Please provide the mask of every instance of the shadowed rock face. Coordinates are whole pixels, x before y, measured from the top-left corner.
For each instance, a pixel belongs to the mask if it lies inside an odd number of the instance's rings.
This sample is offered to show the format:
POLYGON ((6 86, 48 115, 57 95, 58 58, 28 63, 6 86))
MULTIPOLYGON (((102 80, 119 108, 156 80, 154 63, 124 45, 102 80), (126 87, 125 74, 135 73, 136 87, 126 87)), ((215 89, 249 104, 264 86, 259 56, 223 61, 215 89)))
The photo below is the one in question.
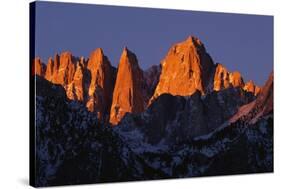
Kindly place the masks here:
POLYGON ((126 113, 136 113, 144 111, 144 100, 142 92, 143 76, 143 72, 139 67, 137 59, 135 54, 130 51, 125 47, 122 53, 118 67, 117 77, 113 94, 113 98, 111 107, 110 116, 110 123, 115 125, 123 118, 126 113))
POLYGON ((232 115, 236 113, 240 106, 251 102, 254 98, 252 94, 248 93, 240 88, 227 88, 229 89, 210 93, 203 98, 198 90, 192 95, 188 97, 177 96, 173 96, 169 94, 161 94, 142 114, 132 114, 125 116, 119 125, 121 130, 124 126, 124 130, 131 129, 140 129, 147 138, 145 140, 152 144, 157 144, 160 142, 169 144, 185 140, 189 138, 200 136, 211 132, 223 124, 226 120, 230 119, 232 115))
POLYGON ((273 99, 274 93, 273 77, 274 78, 273 72, 272 72, 269 77, 267 81, 261 90, 261 91, 256 100, 258 106, 264 107, 263 110, 263 115, 267 115, 269 113, 273 111, 273 103, 274 97, 273 99))
POLYGON ((195 37, 191 36, 184 41, 176 44, 171 47, 167 55, 161 63, 162 69, 159 81, 151 101, 155 99, 160 95, 164 93, 168 93, 174 95, 187 96, 193 94, 197 90, 204 94, 209 84, 209 79, 211 75, 214 66, 213 62, 211 58, 206 51, 204 46, 200 40, 195 37))
POLYGON ((100 47, 91 53, 88 63, 87 68, 89 71, 91 78, 90 84, 88 90, 88 100, 86 105, 89 111, 96 112, 97 112, 99 119, 107 117, 109 112, 112 100, 112 96, 116 74, 115 68, 112 67, 109 61, 105 55, 104 55, 102 50, 100 47))
POLYGON ((159 79, 161 72, 161 65, 153 65, 143 72, 144 78, 144 86, 143 91, 144 97, 146 104, 146 109, 149 104, 148 103, 150 99, 153 95, 157 85, 158 85, 159 79))

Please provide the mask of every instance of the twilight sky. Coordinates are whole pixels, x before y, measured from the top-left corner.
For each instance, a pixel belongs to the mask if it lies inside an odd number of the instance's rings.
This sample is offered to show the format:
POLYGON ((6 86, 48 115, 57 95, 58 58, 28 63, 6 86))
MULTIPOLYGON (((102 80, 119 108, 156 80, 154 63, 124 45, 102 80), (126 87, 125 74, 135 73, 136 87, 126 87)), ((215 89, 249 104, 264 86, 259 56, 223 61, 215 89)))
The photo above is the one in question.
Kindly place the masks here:
POLYGON ((126 46, 136 54, 141 68, 146 69, 154 64, 159 64, 173 44, 185 40, 189 35, 193 35, 199 38, 204 44, 208 52, 215 62, 223 63, 229 71, 239 71, 242 75, 245 81, 251 79, 259 85, 263 85, 273 68, 273 16, 266 16, 214 13, 174 10, 134 8, 110 6, 103 6, 82 4, 45 2, 36 2, 36 45, 35 54, 40 57, 45 63, 49 57, 53 57, 55 53, 60 53, 64 51, 71 51, 74 56, 80 56, 89 57, 90 52, 99 47, 103 48, 105 54, 110 60, 112 65, 117 66, 123 47, 126 46))

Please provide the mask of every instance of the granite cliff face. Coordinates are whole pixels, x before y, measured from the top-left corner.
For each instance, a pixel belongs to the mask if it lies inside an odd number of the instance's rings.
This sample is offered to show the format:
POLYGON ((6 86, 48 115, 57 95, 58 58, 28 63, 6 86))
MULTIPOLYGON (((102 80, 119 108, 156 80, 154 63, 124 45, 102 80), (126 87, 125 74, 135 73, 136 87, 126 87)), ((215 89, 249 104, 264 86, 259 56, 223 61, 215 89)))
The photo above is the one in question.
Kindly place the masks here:
POLYGON ((45 77, 47 80, 53 82, 51 83, 55 83, 56 79, 58 75, 59 67, 59 56, 60 55, 56 54, 55 53, 54 60, 50 57, 48 60, 46 72, 46 76, 45 77))
POLYGON ((254 96, 256 96, 260 93, 261 89, 258 85, 257 87, 251 79, 250 81, 249 81, 245 84, 243 88, 244 90, 252 93, 256 95, 254 96))
POLYGON ((93 112, 97 112, 99 118, 108 119, 111 105, 112 101, 112 97, 114 86, 116 74, 115 68, 111 66, 111 65, 108 59, 104 54, 100 47, 91 53, 87 66, 87 70, 89 70, 90 78, 90 84, 88 90, 88 98, 86 106, 87 106, 88 110, 93 112))
POLYGON ((83 73, 83 63, 81 62, 76 58, 72 56, 71 52, 64 52, 59 55, 55 53, 54 60, 50 57, 48 60, 45 77, 47 80, 55 84, 59 84, 63 86, 65 88, 68 99, 82 101, 84 100, 83 73))
POLYGON ((53 78, 53 82, 56 84, 61 84, 62 86, 66 86, 72 82, 73 80, 75 71, 76 63, 73 56, 72 56, 71 52, 64 52, 60 55, 59 64, 59 70, 58 68, 57 73, 56 77, 53 78))
POLYGON ((116 81, 113 94, 113 98, 110 113, 110 123, 115 125, 123 118, 126 113, 139 113, 143 111, 145 106, 142 87, 144 78, 143 77, 143 72, 139 67, 137 58, 135 54, 130 51, 125 47, 122 53, 118 67, 116 81))
POLYGON ((83 80, 84 82, 83 66, 79 61, 76 65, 76 69, 73 76, 72 80, 67 86, 67 94, 68 98, 73 100, 74 99, 79 101, 83 101, 84 99, 84 85, 83 80))
POLYGON ((236 71, 234 72, 228 72, 226 68, 221 64, 216 64, 216 68, 214 76, 213 90, 218 91, 231 87, 238 87, 243 88, 244 86, 244 82, 242 77, 240 73, 236 71))
POLYGON ((87 60, 83 57, 77 58, 73 56, 70 52, 64 52, 59 55, 55 54, 54 58, 49 58, 45 69, 43 68, 44 64, 41 63, 40 58, 36 58, 34 64, 36 68, 36 74, 43 77, 47 80, 54 84, 58 84, 62 86, 66 91, 67 98, 71 100, 76 100, 84 103, 89 111, 96 112, 100 120, 108 120, 110 107, 111 106, 112 96, 116 74, 115 68, 111 66, 110 62, 104 54, 100 47, 91 53, 89 60, 87 60))
POLYGON ((36 75, 43 76, 45 75, 45 68, 46 70, 44 63, 43 65, 39 57, 36 57, 33 62, 32 67, 32 75, 36 75))
POLYGON ((218 91, 226 89, 230 87, 236 87, 241 88, 246 91, 251 93, 257 96, 260 91, 260 87, 256 86, 252 80, 249 81, 245 84, 243 79, 241 75, 238 71, 230 72, 221 64, 216 64, 216 66, 213 81, 213 89, 214 91, 218 91))
POLYGON ((161 64, 162 69, 158 84, 155 91, 151 101, 153 101, 162 94, 167 93, 172 95, 176 95, 185 96, 192 95, 196 90, 200 91, 203 95, 206 92, 213 69, 214 65, 212 60, 208 53, 207 53, 203 44, 198 38, 191 36, 184 41, 176 44, 171 47, 166 56, 162 61, 161 64))

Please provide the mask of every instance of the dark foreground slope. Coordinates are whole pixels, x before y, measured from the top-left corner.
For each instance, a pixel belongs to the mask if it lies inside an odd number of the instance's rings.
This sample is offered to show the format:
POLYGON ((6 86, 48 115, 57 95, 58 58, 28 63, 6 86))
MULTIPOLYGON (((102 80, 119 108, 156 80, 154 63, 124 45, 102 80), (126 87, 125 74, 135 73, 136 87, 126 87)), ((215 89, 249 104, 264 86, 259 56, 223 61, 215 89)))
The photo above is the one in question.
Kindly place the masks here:
POLYGON ((40 77, 36 77, 36 84, 37 93, 36 100, 36 186, 44 186, 104 182, 124 181, 157 177, 158 178, 164 176, 150 168, 125 145, 119 138, 116 133, 112 133, 112 129, 98 123, 96 114, 90 112, 81 104, 77 102, 67 100, 66 95, 62 87, 58 85, 54 85, 40 77))
MULTIPOLYGON (((203 99, 197 96, 191 96, 190 98, 167 96, 168 100, 161 100, 161 106, 166 107, 165 103, 175 102, 176 103, 185 101, 186 107, 192 107, 193 103, 199 103, 207 109, 214 106, 205 106, 209 101, 219 105, 213 111, 222 111, 223 102, 228 102, 226 106, 234 108, 226 111, 215 119, 208 118, 210 126, 216 122, 222 125, 214 131, 202 136, 193 136, 183 132, 192 130, 179 127, 180 122, 174 128, 170 127, 175 123, 166 128, 173 119, 190 113, 183 111, 185 106, 174 106, 175 110, 180 115, 168 115, 169 108, 157 111, 148 110, 139 115, 127 115, 122 124, 127 120, 127 126, 121 125, 111 128, 104 124, 99 123, 96 114, 88 111, 83 104, 76 101, 68 101, 63 87, 51 83, 42 78, 36 77, 36 186, 43 186, 122 181, 188 177, 246 173, 273 172, 273 110, 267 107, 262 116, 256 118, 254 123, 251 119, 246 119, 248 115, 240 115, 232 122, 222 120, 231 118, 238 108, 237 103, 246 104, 248 99, 236 99, 233 105, 229 104, 228 92, 222 96, 217 94, 203 99), (153 124, 142 124, 149 117, 156 118, 160 112, 167 122, 152 132, 153 124), (181 138, 172 140, 176 135, 169 135, 171 129, 174 129, 172 133, 181 133, 181 138)), ((198 123, 191 120, 197 120, 195 115, 213 115, 198 108, 192 111, 192 117, 187 118, 195 127, 198 123)), ((256 113, 264 109, 264 102, 254 108, 256 113)), ((184 127, 191 127, 192 124, 181 124, 184 127)), ((233 92, 240 97, 242 91, 233 92)), ((156 100, 150 108, 157 107, 156 100)), ((180 121, 187 120, 175 119, 180 121)))

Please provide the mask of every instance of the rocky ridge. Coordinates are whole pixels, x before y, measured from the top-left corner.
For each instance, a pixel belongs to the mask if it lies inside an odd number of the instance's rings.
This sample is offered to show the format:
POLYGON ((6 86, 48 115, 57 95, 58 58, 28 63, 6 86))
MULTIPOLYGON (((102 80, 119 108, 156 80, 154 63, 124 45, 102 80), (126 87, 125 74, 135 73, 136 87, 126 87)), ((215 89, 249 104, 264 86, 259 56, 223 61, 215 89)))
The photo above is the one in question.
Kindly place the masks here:
POLYGON ((231 88, 240 88, 256 96, 260 93, 260 88, 250 81, 245 84, 240 72, 229 72, 221 63, 214 64, 212 58, 207 52, 203 43, 197 38, 193 36, 189 36, 186 40, 175 44, 171 47, 159 66, 153 66, 144 72, 140 67, 136 55, 126 47, 124 49, 120 58, 119 64, 117 69, 113 67, 101 48, 96 49, 90 54, 89 59, 75 57, 69 52, 64 52, 59 55, 55 54, 54 58, 49 58, 46 66, 41 61, 39 57, 35 58, 34 63, 34 73, 40 76, 55 84, 59 84, 63 86, 69 99, 83 102, 89 111, 96 112, 101 121, 109 122, 113 125, 117 125, 127 113, 140 113, 146 110, 157 98, 163 94, 169 94, 175 96, 190 96, 199 91, 202 96, 206 95, 215 91, 225 90, 231 88))

